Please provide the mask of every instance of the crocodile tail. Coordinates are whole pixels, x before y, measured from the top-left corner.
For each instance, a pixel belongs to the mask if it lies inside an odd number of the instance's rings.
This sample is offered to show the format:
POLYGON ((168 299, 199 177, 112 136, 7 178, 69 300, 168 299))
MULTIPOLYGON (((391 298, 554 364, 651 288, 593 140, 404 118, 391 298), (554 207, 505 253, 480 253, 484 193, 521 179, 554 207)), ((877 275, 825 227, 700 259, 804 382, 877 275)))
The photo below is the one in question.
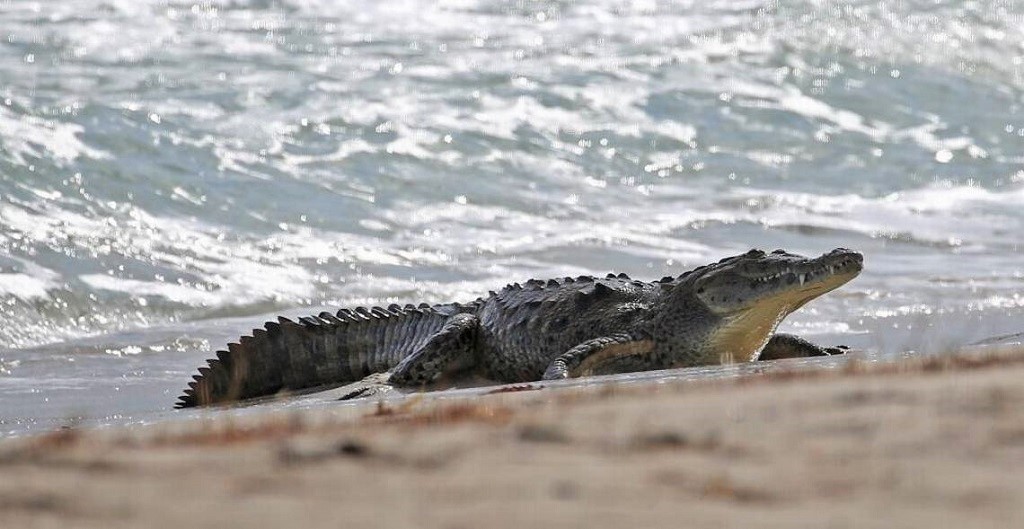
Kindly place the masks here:
POLYGON ((267 322, 263 329, 254 329, 251 336, 244 336, 216 354, 198 373, 175 405, 180 408, 222 403, 275 394, 281 391, 342 384, 360 380, 370 374, 388 370, 414 351, 440 329, 452 311, 448 306, 407 305, 403 307, 392 305, 387 308, 376 307, 351 310, 343 309, 334 314, 324 312, 317 316, 299 318, 297 322, 283 317, 276 322, 267 322))

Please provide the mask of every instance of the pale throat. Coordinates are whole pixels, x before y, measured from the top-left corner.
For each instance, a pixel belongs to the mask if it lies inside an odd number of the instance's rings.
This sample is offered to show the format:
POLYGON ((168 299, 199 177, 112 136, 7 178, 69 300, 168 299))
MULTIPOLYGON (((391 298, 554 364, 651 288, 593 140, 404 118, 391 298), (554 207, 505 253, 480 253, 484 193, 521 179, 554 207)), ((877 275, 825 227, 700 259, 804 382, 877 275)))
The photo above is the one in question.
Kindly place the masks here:
POLYGON ((723 316, 721 328, 711 336, 708 342, 709 350, 705 352, 709 360, 726 363, 756 360, 783 319, 809 301, 840 286, 854 277, 856 273, 830 276, 822 281, 793 292, 784 292, 772 298, 755 301, 750 308, 723 316))
POLYGON ((784 318, 797 307, 789 300, 771 300, 760 302, 751 308, 724 317, 721 328, 711 336, 709 355, 713 357, 717 355, 720 363, 744 362, 756 360, 758 356, 784 318))

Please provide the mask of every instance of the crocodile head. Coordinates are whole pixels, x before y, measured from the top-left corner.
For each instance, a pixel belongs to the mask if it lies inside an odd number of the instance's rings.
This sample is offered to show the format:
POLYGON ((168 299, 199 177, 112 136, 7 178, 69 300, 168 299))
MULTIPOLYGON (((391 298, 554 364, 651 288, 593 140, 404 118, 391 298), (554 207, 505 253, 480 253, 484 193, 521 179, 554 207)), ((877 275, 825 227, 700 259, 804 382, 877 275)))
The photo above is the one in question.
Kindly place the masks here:
POLYGON ((838 248, 816 258, 809 258, 779 250, 767 253, 756 249, 695 270, 682 284, 691 296, 710 313, 715 324, 711 326, 704 341, 707 354, 731 357, 738 361, 755 359, 783 319, 809 301, 844 284, 857 276, 862 269, 863 258, 861 254, 847 249, 838 248))

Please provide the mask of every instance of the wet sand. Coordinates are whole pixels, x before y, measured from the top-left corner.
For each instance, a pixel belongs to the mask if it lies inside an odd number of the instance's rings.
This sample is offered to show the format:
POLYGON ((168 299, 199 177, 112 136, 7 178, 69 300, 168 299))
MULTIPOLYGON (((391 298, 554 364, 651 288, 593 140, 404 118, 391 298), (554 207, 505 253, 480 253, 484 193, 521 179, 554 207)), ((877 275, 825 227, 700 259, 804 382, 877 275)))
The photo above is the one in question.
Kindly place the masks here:
POLYGON ((131 429, 67 429, 44 435, 0 442, 0 527, 176 527, 428 527, 451 528, 556 526, 852 528, 1021 527, 1024 516, 1024 349, 1016 348, 873 366, 854 363, 841 370, 785 372, 705 382, 647 382, 633 385, 513 391, 449 400, 411 398, 395 403, 230 417, 226 414, 131 429))

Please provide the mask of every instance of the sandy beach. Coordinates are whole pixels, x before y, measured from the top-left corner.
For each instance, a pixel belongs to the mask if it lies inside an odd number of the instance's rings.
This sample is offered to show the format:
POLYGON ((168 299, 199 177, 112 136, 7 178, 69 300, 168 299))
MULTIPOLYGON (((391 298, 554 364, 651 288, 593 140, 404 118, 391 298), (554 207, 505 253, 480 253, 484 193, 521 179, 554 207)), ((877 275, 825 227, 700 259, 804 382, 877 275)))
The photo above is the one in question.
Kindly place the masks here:
POLYGON ((887 527, 1016 527, 1024 518, 1024 350, 1007 350, 873 366, 854 364, 840 371, 784 372, 722 381, 532 390, 531 385, 480 397, 442 401, 412 397, 393 404, 372 403, 340 411, 271 412, 244 418, 210 418, 129 429, 72 429, 0 443, 0 527, 428 527, 451 528, 547 526, 658 527, 887 527))

